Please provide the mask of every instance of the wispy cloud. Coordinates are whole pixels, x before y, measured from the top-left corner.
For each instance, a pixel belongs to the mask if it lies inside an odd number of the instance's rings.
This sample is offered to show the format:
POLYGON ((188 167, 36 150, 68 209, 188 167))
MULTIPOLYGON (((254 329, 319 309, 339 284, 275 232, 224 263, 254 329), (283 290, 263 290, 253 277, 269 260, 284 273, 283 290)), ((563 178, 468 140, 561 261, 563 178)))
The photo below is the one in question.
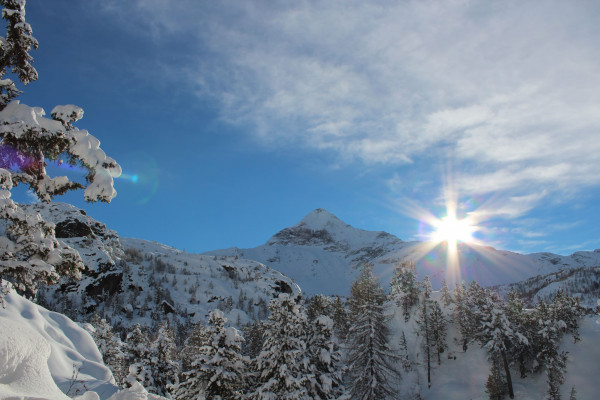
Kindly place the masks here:
POLYGON ((422 169, 433 158, 451 157, 455 164, 467 164, 458 182, 461 192, 468 195, 507 191, 509 200, 494 213, 512 217, 522 215, 551 193, 568 192, 600 183, 600 90, 600 53, 597 39, 600 35, 600 6, 597 2, 531 1, 413 1, 391 2, 306 1, 302 2, 240 1, 200 2, 188 0, 140 0, 129 2, 109 2, 105 10, 120 15, 136 15, 135 21, 124 18, 131 28, 150 31, 154 40, 178 40, 196 44, 185 63, 168 67, 199 96, 215 98, 220 105, 222 119, 241 126, 266 145, 298 145, 308 149, 334 151, 342 162, 359 161, 368 165, 413 165, 422 169))

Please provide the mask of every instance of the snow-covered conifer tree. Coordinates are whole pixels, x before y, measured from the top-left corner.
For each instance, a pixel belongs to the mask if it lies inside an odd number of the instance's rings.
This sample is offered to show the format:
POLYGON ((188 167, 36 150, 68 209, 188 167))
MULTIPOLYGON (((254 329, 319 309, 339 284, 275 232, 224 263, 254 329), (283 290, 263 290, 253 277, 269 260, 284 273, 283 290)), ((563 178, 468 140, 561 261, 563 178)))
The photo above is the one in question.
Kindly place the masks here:
POLYGON ((147 335, 140 325, 136 324, 132 330, 127 335, 125 342, 126 365, 128 365, 128 374, 124 381, 126 387, 130 387, 134 385, 137 380, 144 388, 150 391, 156 392, 153 376, 151 363, 154 356, 150 345, 150 341, 147 335))
POLYGON ((416 322, 418 328, 418 332, 422 337, 422 346, 425 352, 425 359, 427 371, 427 377, 428 387, 431 387, 431 356, 433 343, 432 336, 431 317, 429 311, 429 300, 425 299, 421 303, 416 322))
POLYGON ((410 317, 410 311, 412 307, 418 303, 420 289, 416 277, 416 268, 413 262, 403 262, 396 265, 390 285, 390 291, 397 304, 402 307, 403 314, 406 322, 410 317))
POLYGON ((262 350, 264 339, 264 328, 263 324, 259 321, 255 320, 252 324, 250 324, 243 328, 243 331, 245 340, 244 344, 242 348, 242 353, 252 359, 254 359, 259 355, 262 350))
POLYGON ((203 345, 208 341, 207 337, 208 335, 205 328, 199 320, 198 322, 194 323, 188 337, 185 339, 183 347, 180 352, 182 365, 182 371, 186 371, 190 370, 191 365, 203 345))
POLYGON ((321 295, 316 295, 311 297, 306 307, 306 312, 308 320, 311 321, 315 320, 318 316, 324 315, 331 316, 333 306, 331 301, 328 297, 321 295))
POLYGON ((405 334, 403 329, 402 331, 399 346, 400 361, 405 372, 408 372, 413 369, 409 358, 407 342, 405 334))
POLYGON ((506 300, 504 304, 504 312, 516 336, 521 338, 512 342, 509 349, 507 349, 511 359, 518 363, 520 375, 521 378, 525 378, 533 369, 532 365, 535 358, 534 349, 531 340, 536 325, 532 318, 525 313, 524 308, 524 304, 518 293, 512 288, 506 295, 506 300))
POLYGON ((431 306, 430 317, 432 341, 432 346, 435 351, 437 355, 438 365, 440 365, 441 361, 440 356, 447 348, 446 336, 447 332, 447 323, 440 306, 437 301, 432 301, 431 306))
POLYGON ((442 303, 444 307, 447 307, 454 302, 453 298, 447 285, 446 280, 442 281, 441 293, 441 297, 442 303))
POLYGON ((244 340, 236 329, 232 327, 224 327, 227 320, 221 310, 215 310, 209 314, 209 323, 204 329, 204 334, 198 335, 202 342, 188 370, 183 373, 182 381, 173 387, 173 394, 176 399, 193 399, 200 398, 229 400, 241 398, 242 386, 248 363, 248 359, 241 355, 241 345, 244 340))
POLYGON ((333 320, 324 314, 315 319, 311 327, 307 345, 307 349, 309 356, 309 378, 306 383, 307 390, 309 397, 316 400, 337 399, 343 392, 343 388, 340 370, 340 355, 338 343, 333 334, 333 320))
POLYGON ((571 298, 559 290, 550 306, 541 300, 532 313, 531 317, 536 326, 533 335, 532 341, 534 348, 535 360, 538 365, 544 365, 546 369, 549 399, 554 400, 560 399, 560 387, 564 382, 564 374, 566 370, 566 362, 567 356, 565 352, 560 350, 560 341, 564 333, 571 333, 576 342, 578 338, 578 320, 580 312, 577 299, 571 298))
POLYGON ((576 391, 575 387, 573 386, 571 391, 570 394, 569 400, 577 400, 576 397, 577 392, 576 391))
POLYGON ((422 289, 424 299, 430 299, 432 291, 432 287, 430 279, 428 275, 426 275, 420 285, 422 289))
POLYGON ((151 369, 154 383, 155 393, 161 395, 167 395, 169 392, 169 387, 177 383, 177 379, 180 371, 180 366, 178 360, 175 339, 173 331, 169 327, 165 320, 160 326, 157 334, 151 345, 153 356, 151 360, 151 369))
POLYGON ((305 340, 306 334, 306 316, 294 299, 287 294, 280 294, 277 298, 272 300, 269 305, 270 315, 264 325, 264 330, 265 339, 262 351, 257 358, 254 366, 256 374, 257 386, 249 395, 249 399, 270 400, 280 399, 297 400, 308 398, 305 384, 308 377, 308 367, 309 361, 307 357, 305 340))
POLYGON ((508 319, 504 313, 504 306, 501 300, 497 294, 488 290, 484 290, 484 302, 477 311, 478 317, 480 324, 477 330, 476 335, 482 346, 487 349, 493 361, 500 360, 504 368, 508 391, 510 398, 514 398, 514 393, 509 366, 508 355, 508 349, 513 342, 523 341, 523 345, 529 341, 521 335, 517 335, 513 330, 508 319))
POLYGON ((31 48, 37 48, 37 41, 33 38, 31 26, 25 21, 25 0, 0 0, 0 4, 4 6, 2 16, 8 23, 6 38, 0 37, 0 302, 8 289, 8 285, 2 285, 2 280, 9 280, 18 291, 30 297, 35 297, 38 285, 54 283, 61 276, 79 277, 83 264, 77 252, 55 238, 54 225, 43 220, 39 213, 30 213, 11 199, 11 191, 14 186, 25 183, 41 202, 49 203, 53 197, 74 189, 84 188, 84 183, 73 182, 66 176, 51 178, 46 172, 47 160, 55 161, 59 166, 62 162, 79 166, 87 171, 84 196, 87 201, 99 201, 110 202, 116 195, 113 185, 113 177, 120 176, 121 167, 100 149, 100 141, 86 131, 74 127, 73 123, 83 117, 83 109, 72 105, 58 106, 51 111, 51 119, 45 118, 43 109, 24 105, 13 99, 20 93, 11 79, 5 77, 9 71, 15 73, 21 81, 26 84, 37 79, 37 73, 31 64, 32 58, 28 53, 31 48))
POLYGON ((352 322, 348 334, 348 381, 352 398, 370 400, 390 398, 396 393, 395 386, 401 379, 400 373, 396 369, 396 362, 399 358, 391 349, 389 343, 389 334, 388 319, 384 314, 384 302, 386 297, 382 288, 373 274, 371 266, 365 265, 362 270, 360 275, 351 288, 350 309, 350 318, 352 322))
POLYGON ((103 358, 104 363, 110 368, 117 384, 122 384, 125 377, 125 355, 122 349, 124 344, 121 341, 113 332, 112 326, 104 319, 101 319, 98 314, 95 313, 91 318, 90 322, 94 329, 92 336, 103 358))
POLYGON ((2 18, 8 21, 6 38, 0 38, 0 109, 4 108, 13 98, 17 97, 20 92, 12 80, 5 78, 8 68, 13 73, 17 75, 20 81, 27 84, 38 79, 37 72, 31 63, 33 59, 29 53, 30 49, 38 49, 38 42, 32 35, 32 28, 25 20, 25 1, 19 0, 2 0, 0 3, 4 8, 2 12, 2 18))
POLYGON ((454 292, 455 301, 454 318, 458 325, 463 345, 463 351, 466 351, 468 344, 472 337, 472 328, 467 300, 467 293, 464 281, 460 285, 456 285, 454 292))
POLYGON ((500 368, 498 367, 498 363, 499 363, 497 359, 493 359, 489 375, 485 386, 490 400, 502 400, 506 392, 505 387, 505 383, 500 372, 500 368))
POLYGON ((340 297, 341 296, 336 296, 332 306, 332 317, 334 324, 334 331, 337 337, 341 340, 345 338, 349 328, 348 313, 340 297))

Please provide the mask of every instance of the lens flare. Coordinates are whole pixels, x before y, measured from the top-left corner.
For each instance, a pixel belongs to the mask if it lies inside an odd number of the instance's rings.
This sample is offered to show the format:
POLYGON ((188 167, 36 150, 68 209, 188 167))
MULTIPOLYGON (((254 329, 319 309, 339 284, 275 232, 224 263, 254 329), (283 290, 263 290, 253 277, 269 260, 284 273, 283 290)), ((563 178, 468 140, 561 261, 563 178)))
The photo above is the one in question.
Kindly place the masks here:
POLYGON ((449 246, 457 247, 456 246, 458 242, 470 243, 474 241, 473 233, 478 229, 476 226, 472 225, 470 220, 468 218, 462 219, 457 219, 455 212, 451 212, 454 210, 447 210, 447 215, 434 223, 435 230, 431 235, 431 240, 438 242, 447 242, 449 246))

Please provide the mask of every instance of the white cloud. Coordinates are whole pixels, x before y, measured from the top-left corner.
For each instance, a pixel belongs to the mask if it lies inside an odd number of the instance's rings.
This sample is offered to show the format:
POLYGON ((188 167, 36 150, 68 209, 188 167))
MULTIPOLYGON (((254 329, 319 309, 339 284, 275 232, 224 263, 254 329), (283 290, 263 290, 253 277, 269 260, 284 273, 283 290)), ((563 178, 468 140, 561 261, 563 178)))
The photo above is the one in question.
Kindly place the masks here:
POLYGON ((596 17, 600 7, 596 2, 512 1, 362 2, 358 1, 252 2, 229 1, 215 2, 140 0, 133 2, 110 3, 108 9, 121 9, 122 16, 136 12, 136 21, 127 21, 152 32, 155 41, 164 36, 197 43, 198 55, 191 54, 189 64, 170 67, 201 96, 211 96, 220 103, 222 119, 243 126, 265 145, 300 145, 308 149, 333 150, 344 161, 359 160, 367 164, 405 165, 412 163, 419 169, 430 163, 420 159, 447 157, 473 167, 462 171, 460 190, 467 194, 508 191, 512 196, 502 208, 507 216, 522 215, 550 192, 569 191, 600 183, 600 113, 600 53, 597 41, 600 31, 596 17))

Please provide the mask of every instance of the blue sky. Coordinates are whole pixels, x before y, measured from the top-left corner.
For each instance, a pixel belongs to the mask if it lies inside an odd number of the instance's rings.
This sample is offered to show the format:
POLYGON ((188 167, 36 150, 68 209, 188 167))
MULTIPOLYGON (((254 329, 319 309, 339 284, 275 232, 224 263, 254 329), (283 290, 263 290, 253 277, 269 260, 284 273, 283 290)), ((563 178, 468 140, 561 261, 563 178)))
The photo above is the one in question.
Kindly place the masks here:
POLYGON ((152 0, 112 1, 28 0, 27 18, 41 47, 32 53, 40 79, 24 88, 23 103, 50 111, 57 104, 79 104, 86 116, 76 124, 101 139, 103 149, 120 163, 126 175, 114 183, 119 195, 111 204, 84 204, 81 191, 58 199, 78 205, 124 236, 150 239, 194 252, 234 246, 255 247, 317 207, 326 208, 351 225, 364 229, 389 231, 404 240, 420 239, 427 231, 419 221, 426 210, 441 218, 445 213, 445 193, 454 192, 460 217, 470 216, 478 222, 477 238, 495 247, 522 252, 550 251, 562 254, 599 248, 600 156, 600 5, 595 1, 340 1, 316 2, 152 0))

